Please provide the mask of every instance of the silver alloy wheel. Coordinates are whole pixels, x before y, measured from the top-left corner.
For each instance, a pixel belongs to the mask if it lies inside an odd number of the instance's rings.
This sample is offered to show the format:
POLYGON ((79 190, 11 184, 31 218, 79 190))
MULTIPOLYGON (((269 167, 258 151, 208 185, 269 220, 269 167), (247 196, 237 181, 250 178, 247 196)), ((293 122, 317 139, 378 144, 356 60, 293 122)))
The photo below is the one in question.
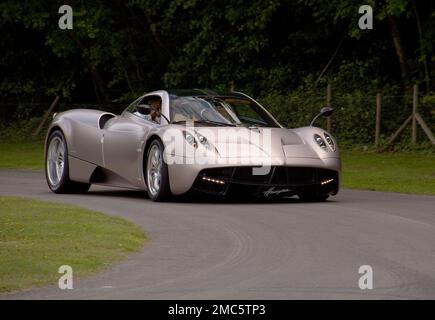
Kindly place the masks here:
POLYGON ((151 194, 154 196, 159 192, 161 184, 162 176, 162 159, 160 149, 158 145, 153 145, 150 150, 148 155, 147 166, 147 186, 151 194))
POLYGON ((51 139, 47 153, 47 173, 50 184, 54 187, 58 186, 62 178, 65 165, 65 146, 63 141, 57 135, 51 139))

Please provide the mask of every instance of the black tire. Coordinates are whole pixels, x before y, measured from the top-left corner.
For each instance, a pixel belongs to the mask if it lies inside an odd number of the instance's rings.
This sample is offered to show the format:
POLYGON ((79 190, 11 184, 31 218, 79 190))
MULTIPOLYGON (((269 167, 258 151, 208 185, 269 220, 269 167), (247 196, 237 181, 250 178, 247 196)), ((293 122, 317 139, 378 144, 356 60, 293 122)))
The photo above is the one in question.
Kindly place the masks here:
POLYGON ((164 148, 163 143, 158 139, 156 139, 151 142, 147 151, 147 155, 145 164, 144 177, 146 182, 147 190, 149 197, 152 201, 158 202, 162 202, 171 200, 172 196, 170 189, 169 180, 168 167, 164 159, 163 154, 164 148), (148 168, 150 160, 151 152, 155 150, 157 147, 160 154, 161 164, 160 174, 161 175, 159 188, 156 190, 150 187, 150 178, 148 168))
POLYGON ((299 199, 304 202, 322 202, 326 201, 329 197, 329 195, 321 195, 313 193, 301 193, 303 194, 298 194, 299 199))
POLYGON ((51 191, 55 193, 63 194, 74 193, 74 194, 81 193, 85 193, 90 189, 91 184, 72 181, 69 177, 68 147, 67 146, 66 140, 61 130, 54 130, 51 134, 47 142, 46 150, 45 155, 45 174, 47 183, 51 191), (52 182, 50 177, 48 159, 48 155, 52 141, 62 141, 64 149, 63 164, 63 169, 59 180, 59 177, 57 183, 52 182))

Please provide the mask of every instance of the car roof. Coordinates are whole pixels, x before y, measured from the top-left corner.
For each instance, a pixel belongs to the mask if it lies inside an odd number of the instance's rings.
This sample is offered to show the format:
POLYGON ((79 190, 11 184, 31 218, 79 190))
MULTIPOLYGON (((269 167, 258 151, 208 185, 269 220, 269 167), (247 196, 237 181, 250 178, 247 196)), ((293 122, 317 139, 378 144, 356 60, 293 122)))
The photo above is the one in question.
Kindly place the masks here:
POLYGON ((246 98, 247 97, 242 94, 235 92, 231 91, 227 91, 229 92, 215 90, 205 89, 174 89, 170 90, 166 90, 171 98, 182 97, 208 96, 211 97, 215 96, 226 97, 242 98, 246 98))

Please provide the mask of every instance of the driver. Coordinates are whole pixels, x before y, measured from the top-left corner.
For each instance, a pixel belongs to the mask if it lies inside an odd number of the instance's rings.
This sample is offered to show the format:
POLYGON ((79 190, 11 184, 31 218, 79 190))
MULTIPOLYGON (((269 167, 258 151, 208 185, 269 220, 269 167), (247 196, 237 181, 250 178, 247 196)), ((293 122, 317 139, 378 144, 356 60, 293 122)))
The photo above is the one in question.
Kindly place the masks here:
POLYGON ((149 101, 149 105, 151 106, 151 113, 145 116, 146 120, 151 121, 155 123, 160 124, 161 116, 160 117, 161 111, 161 103, 160 99, 153 99, 149 101))

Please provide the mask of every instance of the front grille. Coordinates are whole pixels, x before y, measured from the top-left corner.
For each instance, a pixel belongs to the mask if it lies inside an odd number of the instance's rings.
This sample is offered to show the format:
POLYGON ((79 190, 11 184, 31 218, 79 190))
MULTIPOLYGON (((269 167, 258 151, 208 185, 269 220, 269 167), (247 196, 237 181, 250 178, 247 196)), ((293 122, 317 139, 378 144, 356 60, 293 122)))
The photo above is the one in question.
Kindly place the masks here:
POLYGON ((238 167, 237 169, 236 167, 232 178, 233 183, 234 182, 256 184, 264 184, 268 182, 269 181, 270 173, 266 175, 262 175, 254 174, 254 168, 252 167, 238 167))
POLYGON ((228 190, 230 186, 245 186, 246 190, 252 189, 259 190, 266 187, 291 187, 293 190, 316 187, 323 192, 328 192, 338 188, 338 173, 333 170, 305 167, 294 167, 272 166, 266 174, 262 175, 254 174, 254 167, 250 166, 232 167, 205 169, 200 172, 193 186, 194 189, 208 193, 217 194, 225 194, 228 190), (324 181, 332 179, 332 182, 326 185, 320 185, 324 181))
POLYGON ((259 175, 254 173, 254 167, 240 167, 234 168, 234 174, 231 180, 232 183, 250 184, 259 185, 306 185, 316 183, 316 171, 319 170, 315 168, 295 167, 289 167, 273 166, 265 175, 259 175))

